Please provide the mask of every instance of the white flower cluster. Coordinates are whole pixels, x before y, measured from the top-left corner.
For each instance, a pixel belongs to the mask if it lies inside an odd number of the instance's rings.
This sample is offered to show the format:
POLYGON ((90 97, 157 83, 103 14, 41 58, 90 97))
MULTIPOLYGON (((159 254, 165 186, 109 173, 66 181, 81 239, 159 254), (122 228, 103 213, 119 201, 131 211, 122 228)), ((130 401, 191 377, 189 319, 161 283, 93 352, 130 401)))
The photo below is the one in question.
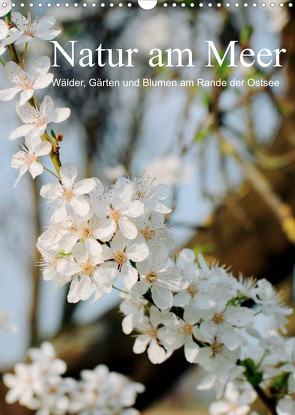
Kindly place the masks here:
MULTIPOLYGON (((213 263, 210 267, 200 254, 196 264, 194 251, 183 249, 176 260, 177 275, 182 275, 182 280, 188 283, 182 291, 170 292, 172 303, 155 307, 154 296, 145 295, 147 283, 145 277, 133 287, 128 295, 124 293, 120 309, 125 316, 122 323, 125 334, 135 333, 136 337, 133 349, 135 353, 143 353, 146 349, 150 360, 154 363, 161 363, 171 356, 174 351, 183 347, 185 356, 188 362, 200 364, 207 373, 202 382, 198 385, 198 389, 209 389, 215 387, 217 397, 221 397, 225 390, 225 399, 230 395, 232 400, 226 403, 222 401, 211 406, 210 413, 214 415, 225 413, 247 414, 250 409, 249 405, 256 395, 253 389, 244 390, 247 381, 254 386, 259 386, 266 390, 270 390, 274 383, 290 392, 278 403, 278 414, 283 415, 295 414, 295 402, 291 395, 294 391, 295 362, 295 342, 293 338, 286 339, 278 334, 278 330, 285 332, 286 315, 290 314, 293 310, 284 306, 280 297, 267 280, 235 279, 228 270, 213 263), (254 328, 261 317, 271 318, 272 326, 271 335, 261 337, 254 328), (240 412, 229 412, 230 405, 238 409, 239 391, 242 391, 240 412), (290 407, 292 402, 292 410, 288 412, 279 411, 281 407, 290 407), (225 408, 223 413, 220 408, 225 408)), ((147 274, 153 276, 153 282, 149 281, 149 295, 154 291, 161 274, 157 265, 147 274)))
MULTIPOLYGON (((34 98, 34 93, 36 90, 43 89, 50 85, 53 79, 53 74, 49 73, 50 65, 50 59, 47 56, 38 58, 35 62, 25 67, 25 61, 21 66, 18 62, 10 61, 5 64, 4 73, 5 77, 12 86, 0 91, 0 101, 10 101, 18 94, 20 94, 18 103, 16 105, 16 111, 23 124, 14 130, 9 136, 10 141, 19 138, 24 137, 24 142, 20 144, 21 150, 12 156, 11 166, 19 171, 19 175, 14 185, 14 188, 24 174, 29 171, 33 178, 39 175, 43 172, 43 167, 38 158, 47 155, 51 152, 53 148, 50 137, 42 141, 45 132, 49 123, 59 123, 67 119, 71 111, 67 108, 54 108, 52 97, 46 96, 40 106, 34 98)), ((56 30, 52 30, 52 26, 55 24, 55 19, 51 17, 46 17, 39 20, 32 21, 31 15, 27 18, 17 12, 12 12, 9 24, 0 18, 0 55, 4 54, 7 46, 18 45, 22 43, 26 43, 26 47, 36 39, 47 40, 52 40, 61 32, 56 30)), ((0 13, 0 17, 10 12, 11 3, 7 1, 7 7, 1 6, 0 13)))
POLYGON ((150 178, 138 177, 133 181, 121 177, 109 190, 104 190, 102 183, 96 178, 87 179, 76 181, 77 173, 75 166, 69 163, 62 166, 60 173, 60 183, 45 184, 41 189, 41 195, 56 206, 49 228, 40 236, 37 246, 43 256, 45 264, 43 272, 45 281, 53 278, 58 286, 70 282, 68 302, 76 302, 87 299, 93 295, 95 301, 105 293, 109 293, 116 278, 120 277, 126 290, 135 289, 145 292, 151 287, 154 301, 159 307, 172 306, 171 290, 177 291, 184 286, 181 276, 168 254, 167 246, 172 243, 164 221, 164 214, 171 211, 161 203, 167 195, 167 186, 159 185, 155 186, 150 178), (152 268, 159 272, 160 278, 154 283, 152 274, 149 274, 152 268))
POLYGON ((244 346, 241 357, 247 365, 247 369, 250 373, 251 369, 258 368, 255 374, 253 370, 252 374, 263 388, 267 390, 272 390, 277 394, 282 397, 277 404, 277 411, 278 415, 291 415, 295 413, 295 337, 286 338, 279 334, 275 328, 271 328, 260 334, 254 329, 249 330, 250 334, 258 340, 244 346))
POLYGON ((72 378, 65 378, 61 376, 67 371, 65 362, 55 357, 55 352, 51 343, 46 342, 41 345, 40 349, 35 348, 28 350, 28 355, 32 363, 28 364, 18 363, 15 367, 15 374, 5 374, 3 379, 6 386, 10 389, 6 396, 7 403, 11 404, 17 402, 30 409, 35 410, 36 415, 63 415, 67 414, 84 415, 91 415, 95 414, 104 415, 139 415, 138 411, 132 407, 135 402, 137 394, 144 392, 144 386, 139 383, 132 382, 122 375, 115 372, 110 372, 106 366, 100 365, 93 370, 83 370, 79 381, 72 378))

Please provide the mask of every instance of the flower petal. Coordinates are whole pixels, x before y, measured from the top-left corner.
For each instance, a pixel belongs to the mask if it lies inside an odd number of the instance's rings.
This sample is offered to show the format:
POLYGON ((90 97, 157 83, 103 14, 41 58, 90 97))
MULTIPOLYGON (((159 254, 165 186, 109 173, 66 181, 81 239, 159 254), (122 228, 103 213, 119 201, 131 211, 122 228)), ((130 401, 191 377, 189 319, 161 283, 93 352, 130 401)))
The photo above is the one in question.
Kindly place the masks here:
POLYGON ((75 195, 83 195, 88 193, 94 189, 96 185, 96 183, 94 179, 92 178, 88 178, 90 179, 84 179, 79 181, 75 184, 73 188, 75 195))
POLYGON ((36 145, 35 149, 35 153, 37 157, 44 156, 50 153, 50 152, 52 148, 51 144, 48 142, 40 142, 40 143, 36 145))
POLYGON ((135 268, 130 265, 129 263, 125 263, 122 267, 121 272, 120 274, 126 288, 129 290, 136 284, 138 276, 138 274, 135 268))
POLYGON ((125 215, 131 217, 135 218, 139 216, 144 213, 144 205, 141 201, 137 200, 128 203, 127 207, 121 210, 121 214, 125 216, 125 215))
POLYGON ((128 257, 128 258, 135 262, 140 262, 144 260, 148 257, 149 253, 149 251, 148 246, 143 242, 136 243, 138 242, 129 245, 126 252, 128 257))
POLYGON ((157 339, 152 339, 152 340, 148 349, 148 356, 150 360, 153 364, 160 364, 164 362, 167 358, 168 356, 164 348, 160 346, 159 345, 156 340, 157 339))
POLYGON ((72 260, 70 260, 67 258, 62 258, 57 261, 57 271, 61 274, 67 276, 72 276, 81 272, 81 268, 77 263, 72 260))
POLYGON ((80 216, 84 216, 88 214, 90 209, 90 206, 87 200, 84 198, 80 196, 75 196, 70 200, 69 204, 70 206, 76 214, 80 216))
POLYGON ((167 310, 172 304, 172 295, 170 291, 161 287, 153 285, 151 289, 152 293, 152 297, 156 306, 162 310, 167 310))
POLYGON ((184 353, 187 361, 191 363, 196 363, 196 359, 200 349, 198 345, 192 341, 189 341, 185 343, 184 348, 184 353))
POLYGON ((49 74, 43 75, 38 78, 34 83, 33 85, 34 89, 42 89, 47 87, 52 83, 54 75, 50 73, 49 74))
POLYGON ((8 34, 9 29, 8 28, 7 24, 2 20, 0 20, 0 40, 5 39, 8 34))
POLYGON ((50 183, 46 184, 41 187, 40 194, 41 196, 47 199, 54 200, 62 196, 63 192, 63 189, 61 185, 53 183, 50 183))
POLYGON ((21 88, 17 86, 13 87, 11 87, 7 89, 3 90, 0 90, 0 101, 9 101, 13 99, 17 93, 21 91, 21 88))
POLYGON ((34 90, 32 89, 27 89, 21 92, 19 102, 20 106, 22 106, 31 99, 34 93, 34 90))
POLYGON ((150 341, 150 336, 146 335, 139 335, 136 339, 134 344, 133 347, 133 351, 135 354, 139 354, 143 353, 146 349, 150 341))
POLYGON ((57 123, 63 122, 64 121, 70 116, 71 112, 69 108, 57 108, 51 112, 48 117, 48 123, 52 122, 57 123))
POLYGON ((44 57, 39 57, 32 65, 33 69, 40 74, 43 75, 47 74, 48 70, 49 71, 51 63, 50 62, 50 58, 47 56, 42 56, 44 57))
POLYGON ((126 217, 121 217, 118 222, 120 229, 123 234, 127 239, 131 239, 131 240, 136 238, 138 232, 137 228, 134 223, 133 223, 126 217))
MULTIPOLYGON (((54 103, 51 97, 47 95, 46 95, 43 100, 40 106, 40 111, 45 118, 47 118, 52 111, 53 111, 54 107, 54 103)), ((49 120, 48 123, 50 122, 49 120)))
POLYGON ((60 170, 61 180, 64 186, 71 188, 77 175, 77 171, 76 166, 72 163, 67 163, 63 165, 60 170))
POLYGON ((242 307, 236 308, 238 307, 232 307, 225 311, 226 319, 227 322, 232 325, 238 327, 243 327, 249 324, 253 321, 254 311, 251 309, 246 307, 242 307))
POLYGON ((42 174, 43 170, 43 168, 42 164, 36 161, 34 161, 29 167, 29 171, 32 176, 33 179, 39 175, 42 174))
POLYGON ((17 128, 10 133, 8 137, 10 141, 11 140, 14 140, 18 138, 26 136, 28 133, 32 131, 34 127, 31 125, 26 124, 28 125, 23 125, 17 128))
POLYGON ((26 164, 22 166, 21 166, 19 170, 19 175, 15 182, 13 186, 13 190, 16 187, 23 175, 27 172, 28 168, 28 165, 26 164))

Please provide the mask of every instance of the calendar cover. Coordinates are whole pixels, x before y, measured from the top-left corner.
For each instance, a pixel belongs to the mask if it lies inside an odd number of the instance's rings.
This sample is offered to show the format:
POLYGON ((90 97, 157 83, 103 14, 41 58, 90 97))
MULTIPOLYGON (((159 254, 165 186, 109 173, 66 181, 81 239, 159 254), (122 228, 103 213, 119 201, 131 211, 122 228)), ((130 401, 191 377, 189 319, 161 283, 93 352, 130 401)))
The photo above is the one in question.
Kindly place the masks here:
POLYGON ((295 2, 266 1, 122 0, 0 1, 0 124, 1 146, 0 183, 0 415, 295 415, 295 339, 293 307, 295 291, 295 94, 295 2))

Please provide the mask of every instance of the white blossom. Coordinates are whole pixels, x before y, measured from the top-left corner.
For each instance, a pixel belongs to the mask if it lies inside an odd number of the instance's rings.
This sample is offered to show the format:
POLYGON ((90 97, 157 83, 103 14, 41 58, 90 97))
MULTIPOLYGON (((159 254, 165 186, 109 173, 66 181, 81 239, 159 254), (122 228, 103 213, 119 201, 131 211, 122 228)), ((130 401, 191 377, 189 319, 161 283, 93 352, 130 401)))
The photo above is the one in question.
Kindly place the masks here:
POLYGON ((61 360, 56 358, 55 350, 51 343, 45 342, 38 348, 32 348, 28 350, 28 355, 32 361, 38 365, 42 373, 42 376, 50 376, 61 375, 65 373, 66 369, 66 364, 61 360))
POLYGON ((40 106, 40 110, 33 107, 28 103, 21 106, 18 103, 16 106, 16 111, 18 115, 23 123, 23 125, 17 128, 9 134, 9 140, 14 140, 20 137, 27 136, 30 138, 38 138, 42 136, 46 129, 49 123, 60 123, 66 120, 70 115, 70 110, 67 108, 58 108, 54 109, 54 104, 52 98, 48 96, 45 96, 40 106))
POLYGON ((163 363, 171 354, 171 352, 169 353, 160 345, 157 338, 158 336, 158 327, 162 322, 162 314, 155 306, 151 306, 149 314, 149 318, 145 317, 145 318, 137 322, 136 328, 139 333, 136 338, 133 348, 134 353, 139 354, 144 352, 148 348, 147 352, 149 358, 152 363, 157 364, 163 363))
POLYGON ((122 322, 122 329, 125 334, 130 334, 134 328, 139 326, 144 319, 145 306, 148 304, 148 301, 141 297, 134 299, 128 294, 123 293, 122 296, 124 299, 120 305, 120 310, 125 316, 122 322))
POLYGON ((127 239, 135 239, 138 232, 135 224, 131 219, 136 218, 144 213, 144 205, 140 201, 131 199, 131 195, 128 191, 128 184, 123 188, 119 194, 116 190, 116 188, 108 194, 105 200, 99 201, 95 207, 95 211, 98 217, 105 218, 100 225, 100 232, 102 240, 106 239, 110 239, 117 229, 119 229, 127 239))
POLYGON ((168 197, 169 193, 169 187, 164 184, 156 184, 154 179, 149 176, 141 175, 143 176, 135 176, 133 181, 120 177, 116 183, 116 188, 120 193, 126 186, 130 186, 129 187, 134 199, 139 200, 145 204, 145 206, 153 211, 164 214, 167 214, 171 212, 171 209, 166 207, 162 202, 164 200, 168 197))
POLYGON ((62 275, 66 277, 71 277, 71 284, 68 296, 68 301, 76 303, 80 300, 87 300, 95 292, 95 300, 101 297, 105 292, 109 293, 112 288, 112 284, 117 275, 117 267, 115 263, 108 263, 103 261, 111 258, 109 250, 105 247, 100 245, 93 241, 89 240, 84 243, 80 242, 75 245, 73 249, 72 256, 66 256, 57 260, 57 271, 62 275))
POLYGON ((19 170, 19 175, 13 186, 15 188, 24 174, 28 171, 31 175, 33 179, 39 175, 43 173, 43 166, 39 161, 39 157, 49 154, 52 148, 51 144, 48 142, 44 142, 39 139, 33 138, 28 135, 25 139, 25 144, 22 145, 22 149, 16 153, 12 156, 11 167, 15 169, 19 170))
POLYGON ((254 311, 246 307, 234 307, 230 306, 226 307, 226 298, 225 294, 222 290, 220 298, 215 306, 207 310, 203 310, 201 314, 202 318, 202 321, 200 325, 200 330, 204 335, 212 338, 215 336, 219 336, 221 340, 226 346, 228 349, 233 350, 238 349, 244 342, 238 328, 244 327, 250 324, 253 321, 254 311))
POLYGON ((122 233, 118 232, 114 237, 112 241, 112 258, 117 265, 118 266, 119 274, 123 281, 124 285, 127 289, 131 289, 136 283, 138 278, 138 273, 136 268, 132 266, 131 261, 137 264, 138 269, 139 264, 147 258, 149 254, 148 248, 146 244, 142 242, 138 242, 130 241, 123 237, 122 233))
POLYGON ((10 61, 5 65, 4 72, 5 78, 14 85, 6 89, 0 91, 0 101, 10 101, 20 92, 19 106, 23 105, 32 98, 35 90, 42 89, 50 85, 53 79, 53 74, 48 73, 50 66, 50 59, 47 57, 40 57, 26 70, 24 70, 14 62, 10 61))
POLYGON ((80 180, 75 184, 75 180, 77 176, 77 171, 75 165, 68 163, 62 166, 60 170, 61 183, 52 183, 43 185, 40 192, 41 196, 56 204, 57 206, 54 214, 52 218, 53 222, 59 223, 67 218, 67 211, 66 207, 69 206, 73 211, 75 213, 80 216, 86 216, 90 210, 89 200, 84 196, 93 190, 97 182, 93 178, 80 180))
POLYGON ((224 414, 229 415, 244 415, 248 414, 251 409, 249 405, 254 402, 256 398, 256 392, 252 389, 248 389, 244 390, 241 394, 234 383, 230 382, 227 385, 224 396, 225 400, 218 401, 211 404, 209 409, 210 415, 220 415, 224 414))
POLYGON ((156 306, 163 310, 168 309, 172 304, 173 299, 172 292, 175 291, 179 291, 187 286, 187 282, 183 280, 174 263, 168 256, 168 252, 165 247, 159 246, 152 249, 148 258, 142 263, 138 264, 137 269, 140 275, 140 281, 136 283, 132 290, 132 294, 134 297, 145 294, 150 287, 153 300, 156 306))
POLYGON ((199 345, 195 342, 194 337, 194 331, 200 318, 198 314, 194 312, 192 308, 187 307, 184 311, 183 319, 182 319, 171 312, 165 314, 162 319, 164 326, 159 329, 159 338, 163 343, 166 349, 174 351, 184 346, 184 351, 186 359, 191 363, 195 363, 200 349, 199 345))
POLYGON ((43 393, 43 386, 40 380, 40 370, 37 364, 27 365, 19 363, 15 366, 15 375, 9 373, 4 375, 3 380, 5 385, 10 389, 6 396, 6 402, 10 404, 14 403, 18 401, 23 405, 31 409, 37 409, 40 404, 40 399, 35 396, 43 393))
POLYGON ((156 212, 151 212, 141 215, 133 220, 137 228, 138 232, 137 236, 137 240, 142 240, 148 245, 149 249, 159 245, 163 245, 172 250, 175 246, 173 239, 169 233, 168 227, 165 221, 164 215, 156 212))
POLYGON ((44 17, 39 20, 32 20, 31 14, 30 12, 28 18, 24 17, 24 16, 17 12, 13 12, 11 20, 16 26, 19 32, 19 36, 15 42, 16 45, 23 43, 28 43, 32 41, 37 38, 41 40, 52 40, 60 34, 61 30, 53 30, 51 29, 54 25, 56 21, 53 17, 44 17))
POLYGON ((177 265, 180 270, 183 277, 188 283, 188 285, 186 289, 178 293, 174 296, 173 303, 174 305, 183 307, 189 305, 193 306, 197 309, 208 309, 215 306, 218 298, 218 278, 211 277, 207 279, 207 275, 202 276, 199 268, 195 262, 195 255, 193 251, 188 249, 183 249, 179 254, 177 261, 177 265))
POLYGON ((288 321, 286 315, 291 315, 294 309, 286 307, 283 303, 280 293, 277 293, 271 283, 265 279, 257 281, 256 296, 256 302, 260 305, 262 313, 268 316, 272 316, 277 326, 281 329, 283 333, 286 333, 285 325, 288 321))

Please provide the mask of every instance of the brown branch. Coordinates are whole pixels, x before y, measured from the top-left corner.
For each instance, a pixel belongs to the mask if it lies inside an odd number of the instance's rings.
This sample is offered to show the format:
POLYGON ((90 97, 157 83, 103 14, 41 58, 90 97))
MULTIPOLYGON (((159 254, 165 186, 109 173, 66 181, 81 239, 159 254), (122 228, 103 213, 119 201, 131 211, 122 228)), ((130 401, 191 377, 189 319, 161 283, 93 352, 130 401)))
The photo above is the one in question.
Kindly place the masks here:
POLYGON ((37 320, 39 304, 40 289, 40 275, 39 268, 37 264, 40 260, 40 254, 36 246, 35 242, 41 233, 40 209, 39 194, 39 181, 37 177, 35 180, 31 180, 33 196, 33 205, 32 216, 35 222, 34 231, 34 250, 33 248, 34 255, 32 259, 31 267, 32 285, 32 298, 30 312, 30 320, 31 340, 31 346, 36 346, 38 342, 38 318, 37 320))
POLYGON ((253 387, 257 394, 259 398, 267 408, 269 412, 273 415, 277 415, 276 408, 276 402, 275 398, 271 398, 267 396, 263 390, 258 386, 253 386, 253 387))

